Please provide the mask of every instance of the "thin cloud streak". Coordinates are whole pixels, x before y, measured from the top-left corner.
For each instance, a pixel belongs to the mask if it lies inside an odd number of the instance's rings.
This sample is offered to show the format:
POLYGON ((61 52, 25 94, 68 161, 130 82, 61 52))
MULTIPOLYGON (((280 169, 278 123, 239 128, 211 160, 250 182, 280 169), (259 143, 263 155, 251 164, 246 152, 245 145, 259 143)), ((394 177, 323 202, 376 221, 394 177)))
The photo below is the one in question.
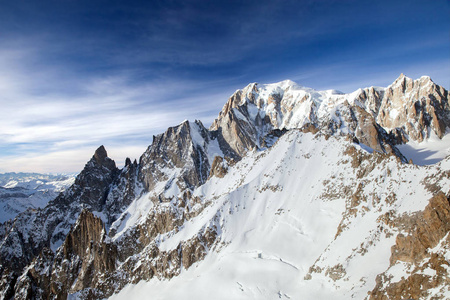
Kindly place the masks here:
POLYGON ((450 65, 448 57, 450 46, 448 35, 450 24, 445 13, 450 11, 448 3, 439 0, 425 3, 412 2, 405 7, 403 1, 286 1, 282 3, 270 1, 230 1, 226 3, 210 1, 182 1, 134 3, 93 1, 51 2, 44 0, 38 4, 14 2, 0 13, 0 150, 0 171, 29 171, 50 170, 50 164, 56 173, 62 167, 79 171, 98 145, 104 144, 107 149, 130 149, 132 156, 138 157, 151 142, 152 136, 162 132, 186 119, 199 119, 206 125, 210 124, 231 94, 251 82, 268 83, 291 79, 302 85, 317 89, 336 89, 348 92, 370 85, 388 86, 401 72, 412 77, 429 75, 439 84, 450 88, 449 74, 443 69, 450 65), (63 154, 70 155, 71 163, 63 154))
MULTIPOLYGON (((12 70, 25 69, 28 76, 11 72, 6 80, 0 81, 4 98, 0 99, 3 109, 0 113, 0 145, 9 148, 0 162, 0 171, 28 171, 49 172, 53 168, 60 168, 59 172, 64 171, 77 171, 92 154, 93 149, 102 144, 112 144, 113 152, 120 153, 119 159, 124 160, 124 149, 132 149, 128 156, 139 157, 150 143, 152 136, 164 132, 168 127, 178 124, 186 118, 212 118, 212 109, 216 113, 217 99, 226 99, 224 95, 216 91, 214 84, 211 89, 206 85, 197 86, 192 82, 174 82, 147 84, 130 84, 131 80, 121 76, 110 76, 103 78, 94 78, 88 81, 82 80, 74 80, 74 84, 80 88, 81 92, 74 95, 53 94, 34 96, 33 92, 37 83, 33 78, 40 72, 25 66, 13 66, 9 63, 12 70), (184 91, 190 91, 201 89, 201 94, 197 96, 191 92, 185 95, 184 91), (68 155, 73 162, 67 162, 64 155, 68 155), (42 154, 43 150, 51 154, 42 154), (180 109, 173 110, 174 105, 180 109), (200 107, 197 103, 204 103, 200 107)), ((56 86, 59 82, 58 73, 50 73, 45 74, 56 86)), ((6 56, 0 56, 0 60, 5 64, 6 56)))
MULTIPOLYGON (((93 155, 97 147, 89 146, 84 147, 77 147, 69 150, 47 151, 40 153, 29 153, 23 156, 10 158, 6 157, 0 158, 1 171, 6 172, 14 171, 15 172, 28 172, 31 170, 42 173, 68 173, 79 172, 93 155)), ((118 145, 111 145, 105 144, 109 157, 115 160, 117 166, 120 168, 124 166, 124 162, 126 157, 139 160, 140 155, 144 152, 147 146, 143 145, 128 146, 118 145)))

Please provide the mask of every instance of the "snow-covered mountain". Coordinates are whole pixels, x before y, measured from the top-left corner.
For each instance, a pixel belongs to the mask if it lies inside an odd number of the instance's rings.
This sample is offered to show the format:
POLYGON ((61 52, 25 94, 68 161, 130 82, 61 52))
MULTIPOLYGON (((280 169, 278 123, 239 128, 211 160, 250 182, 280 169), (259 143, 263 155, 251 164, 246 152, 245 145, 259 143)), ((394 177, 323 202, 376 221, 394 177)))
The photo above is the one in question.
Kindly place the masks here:
POLYGON ((145 298, 166 299, 328 299, 332 297, 340 299, 442 299, 450 297, 449 285, 450 161, 447 144, 450 112, 448 92, 425 76, 415 81, 402 75, 388 88, 368 88, 345 94, 334 91, 316 91, 288 81, 267 85, 251 84, 233 94, 208 130, 200 121, 182 123, 157 136, 138 161, 127 161, 120 171, 101 146, 69 188, 41 209, 26 211, 0 226, 0 292, 3 298, 96 299, 111 297, 115 299, 145 298), (424 155, 422 150, 432 145, 433 150, 424 155))
POLYGON ((0 175, 0 223, 12 219, 18 214, 29 208, 35 209, 45 207, 49 201, 54 199, 60 193, 64 191, 74 183, 75 178, 75 174, 62 175, 58 175, 31 173, 5 173, 0 175))
MULTIPOLYGON (((162 234, 141 252, 140 264, 156 267, 162 262, 152 257, 156 248, 170 258, 167 267, 175 266, 173 277, 168 281, 164 273, 151 280, 129 285, 111 299, 331 299, 363 299, 370 294, 376 299, 380 293, 395 298, 389 289, 396 286, 420 289, 412 284, 412 280, 429 283, 430 295, 449 295, 447 279, 449 212, 448 198, 441 193, 433 192, 427 184, 442 187, 448 194, 450 181, 446 173, 450 168, 450 157, 432 167, 424 168, 402 163, 393 155, 371 154, 357 144, 351 144, 344 138, 291 130, 280 138, 274 146, 263 152, 253 152, 229 169, 223 178, 214 177, 194 191, 193 195, 210 202, 198 216, 186 222, 177 230, 162 234), (441 230, 432 240, 430 254, 410 240, 400 248, 401 255, 390 248, 413 234, 430 234, 434 229, 441 230), (215 232, 214 242, 201 238, 209 232, 215 232), (184 252, 180 259, 172 254, 178 251, 184 252), (438 223, 431 226, 426 223, 436 219, 438 223), (203 257, 203 261, 191 265, 193 261, 203 257)), ((411 292, 404 288, 405 298, 417 299, 418 291, 411 292)))

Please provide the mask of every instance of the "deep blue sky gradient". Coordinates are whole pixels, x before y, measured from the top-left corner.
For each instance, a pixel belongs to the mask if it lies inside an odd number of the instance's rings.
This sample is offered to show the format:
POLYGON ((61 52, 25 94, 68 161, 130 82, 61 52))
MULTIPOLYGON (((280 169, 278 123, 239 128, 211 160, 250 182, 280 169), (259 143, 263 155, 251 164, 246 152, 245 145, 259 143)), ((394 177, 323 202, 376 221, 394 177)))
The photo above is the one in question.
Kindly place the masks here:
POLYGON ((0 171, 22 170, 35 171, 78 171, 99 144, 116 150, 118 160, 124 159, 125 148, 133 151, 128 155, 137 157, 151 142, 151 136, 186 119, 200 119, 208 125, 218 113, 230 94, 251 82, 267 83, 290 79, 302 85, 318 89, 335 89, 350 93, 360 87, 390 85, 401 72, 412 78, 428 75, 437 83, 448 89, 450 85, 450 1, 437 0, 385 1, 200 1, 81 1, 71 0, 15 1, 1 1, 0 18, 0 105, 7 108, 3 112, 0 130, 0 171), (49 168, 48 155, 66 157, 61 153, 70 153, 78 163, 68 164, 68 158, 49 168))

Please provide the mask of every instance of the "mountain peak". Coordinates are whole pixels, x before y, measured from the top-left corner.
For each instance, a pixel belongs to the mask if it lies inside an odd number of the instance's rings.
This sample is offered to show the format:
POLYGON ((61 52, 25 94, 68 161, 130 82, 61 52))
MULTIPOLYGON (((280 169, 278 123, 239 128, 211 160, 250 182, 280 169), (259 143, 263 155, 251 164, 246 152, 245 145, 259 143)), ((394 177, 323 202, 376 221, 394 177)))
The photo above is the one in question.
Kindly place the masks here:
POLYGON ((108 157, 107 152, 104 146, 102 145, 95 151, 94 156, 94 157, 97 163, 101 165, 104 160, 104 159, 108 157))
POLYGON ((304 89, 304 87, 289 79, 287 79, 282 81, 274 83, 261 85, 264 87, 270 89, 275 89, 274 91, 277 89, 281 89, 282 91, 286 91, 290 89, 296 90, 299 89, 304 89))
POLYGON ((422 80, 428 80, 432 81, 431 77, 426 75, 422 76, 419 78, 422 80))
POLYGON ((115 161, 108 157, 107 151, 103 145, 101 145, 95 152, 92 159, 98 164, 98 165, 103 166, 111 170, 115 169, 116 167, 115 161))
POLYGON ((405 73, 401 73, 399 77, 394 81, 392 85, 395 85, 399 83, 408 82, 420 82, 423 84, 424 82, 428 83, 429 82, 434 83, 430 76, 422 76, 418 79, 415 80, 405 75, 403 74, 405 73))
POLYGON ((299 85, 295 82, 289 79, 285 79, 287 80, 284 80, 278 83, 279 86, 280 84, 280 87, 285 88, 293 86, 297 86, 299 85))
POLYGON ((395 85, 403 83, 406 81, 412 81, 412 79, 404 75, 404 73, 401 73, 399 77, 394 81, 392 85, 395 85))

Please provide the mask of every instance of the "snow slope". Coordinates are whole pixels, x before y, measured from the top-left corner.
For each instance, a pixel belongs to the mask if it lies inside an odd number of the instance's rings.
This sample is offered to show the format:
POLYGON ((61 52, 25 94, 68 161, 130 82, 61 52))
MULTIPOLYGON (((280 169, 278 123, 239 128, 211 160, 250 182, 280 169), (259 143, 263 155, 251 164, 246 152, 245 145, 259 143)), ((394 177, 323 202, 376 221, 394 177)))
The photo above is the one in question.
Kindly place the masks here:
MULTIPOLYGON (((196 235, 206 225, 214 223, 219 230, 218 240, 204 259, 170 280, 154 278, 148 282, 142 281, 136 285, 130 284, 111 299, 303 299, 362 299, 375 287, 375 276, 389 268, 390 247, 395 243, 396 227, 383 227, 379 217, 389 212, 398 215, 424 209, 431 194, 422 183, 423 178, 436 172, 433 168, 401 164, 394 156, 370 155, 358 145, 350 143, 342 137, 328 137, 292 130, 282 136, 274 146, 266 151, 250 153, 234 166, 223 179, 214 177, 193 192, 213 202, 201 214, 187 222, 178 233, 166 233, 161 237, 160 250, 175 249, 180 242, 196 235), (363 158, 361 165, 355 168, 353 162, 354 156, 363 158)), ((450 186, 449 180, 444 178, 440 186, 446 186, 447 192, 450 186)), ((440 166, 449 169, 449 164, 446 159, 440 166)))
POLYGON ((444 158, 450 155, 450 132, 446 132, 448 133, 440 140, 436 135, 433 135, 428 139, 420 143, 413 141, 409 141, 408 143, 401 145, 396 146, 408 160, 412 159, 413 163, 419 165, 429 165, 434 164, 440 161, 444 158))

